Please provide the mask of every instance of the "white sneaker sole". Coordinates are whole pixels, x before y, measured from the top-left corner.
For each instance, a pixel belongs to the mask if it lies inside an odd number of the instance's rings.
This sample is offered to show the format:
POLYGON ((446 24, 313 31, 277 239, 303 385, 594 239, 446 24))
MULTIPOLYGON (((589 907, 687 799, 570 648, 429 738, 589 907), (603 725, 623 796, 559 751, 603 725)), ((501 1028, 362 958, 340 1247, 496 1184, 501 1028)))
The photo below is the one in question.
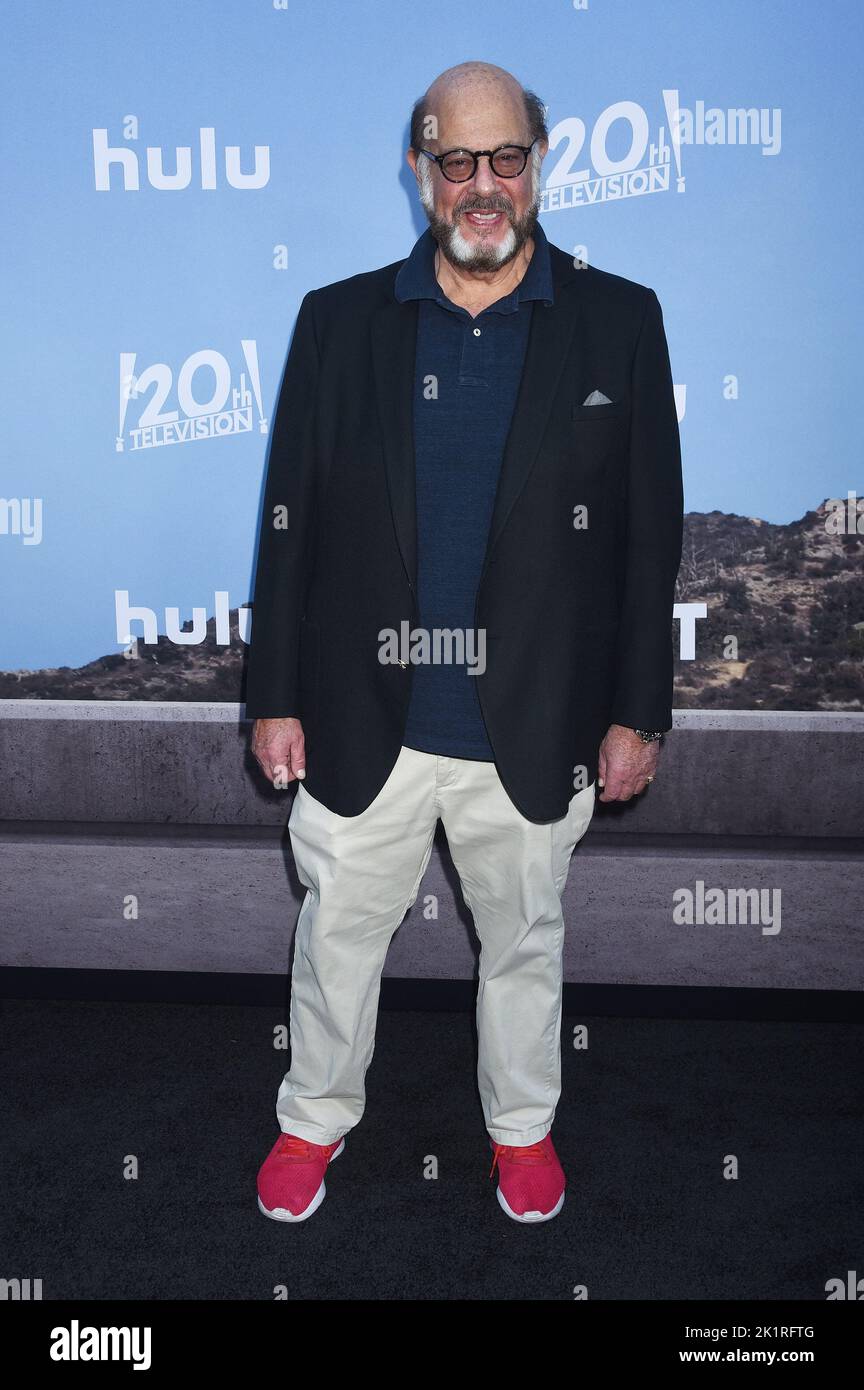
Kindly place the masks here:
MULTIPOLYGON (((308 1218, 319 1208, 325 1197, 326 1193, 326 1182, 322 1179, 320 1186, 306 1209, 299 1214, 295 1214, 284 1208, 277 1207, 271 1210, 265 1207, 259 1194, 258 1199, 258 1208, 264 1215, 274 1220, 291 1223, 299 1222, 308 1218)), ((330 1163, 342 1153, 345 1147, 344 1136, 338 1147, 331 1156, 330 1163)))

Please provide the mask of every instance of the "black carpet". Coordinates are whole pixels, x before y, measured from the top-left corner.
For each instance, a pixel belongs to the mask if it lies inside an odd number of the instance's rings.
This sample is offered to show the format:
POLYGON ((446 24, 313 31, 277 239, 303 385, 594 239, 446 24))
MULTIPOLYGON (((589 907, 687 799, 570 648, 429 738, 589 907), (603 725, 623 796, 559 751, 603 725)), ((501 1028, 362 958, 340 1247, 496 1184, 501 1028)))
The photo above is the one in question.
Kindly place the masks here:
POLYGON ((381 1011, 365 1116, 328 1172, 326 1201, 306 1223, 285 1226, 262 1217, 256 1206, 255 1173, 277 1137, 274 1097, 289 1060, 271 1041, 286 1012, 269 1006, 11 1000, 1 1010, 7 1103, 3 1147, 3 1277, 40 1279, 47 1299, 272 1300, 281 1285, 291 1299, 405 1299, 570 1300, 581 1285, 590 1299, 824 1299, 826 1280, 864 1272, 864 1110, 860 1024, 565 1017, 563 1033, 564 1089, 552 1135, 569 1181, 560 1217, 536 1227, 514 1223, 499 1208, 474 1074, 476 1033, 470 1013, 381 1011), (588 1024, 588 1050, 573 1050, 576 1024, 588 1024), (738 1179, 723 1178, 730 1154, 738 1161, 738 1179), (123 1178, 130 1155, 138 1162, 137 1180, 123 1178), (437 1179, 424 1178, 431 1157, 437 1161, 437 1179))

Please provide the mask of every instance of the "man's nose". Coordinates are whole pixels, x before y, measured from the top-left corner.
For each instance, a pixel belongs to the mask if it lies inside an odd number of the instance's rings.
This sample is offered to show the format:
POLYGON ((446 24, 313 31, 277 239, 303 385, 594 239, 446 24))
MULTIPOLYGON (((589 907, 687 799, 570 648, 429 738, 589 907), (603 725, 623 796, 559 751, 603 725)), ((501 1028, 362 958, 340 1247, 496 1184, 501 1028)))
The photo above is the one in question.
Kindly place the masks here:
POLYGON ((473 180, 473 185, 475 192, 484 196, 494 196, 498 191, 498 185, 487 156, 482 156, 478 159, 477 168, 473 180))

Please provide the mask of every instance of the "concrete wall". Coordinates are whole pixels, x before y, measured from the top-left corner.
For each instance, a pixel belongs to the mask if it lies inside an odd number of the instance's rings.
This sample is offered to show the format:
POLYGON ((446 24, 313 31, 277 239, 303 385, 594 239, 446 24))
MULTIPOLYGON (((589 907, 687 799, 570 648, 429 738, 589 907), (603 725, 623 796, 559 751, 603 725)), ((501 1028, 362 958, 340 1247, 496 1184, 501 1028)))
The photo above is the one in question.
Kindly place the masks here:
MULTIPOLYGON (((281 974, 289 968, 292 931, 302 896, 285 828, 294 790, 274 792, 251 761, 242 707, 235 705, 0 701, 0 965, 281 974), (138 901, 138 920, 124 917, 124 900, 133 893, 138 901)), ((591 829, 574 854, 565 895, 565 979, 575 982, 859 990, 864 986, 864 946, 856 918, 862 864, 864 714, 697 713, 679 712, 662 754, 658 782, 632 804, 597 808, 591 829), (674 924, 672 894, 699 881, 708 889, 765 889, 769 905, 780 889, 780 923, 674 924)), ((419 898, 393 939, 385 973, 395 977, 465 979, 474 975, 476 945, 441 828, 419 898), (437 903, 437 918, 424 915, 430 900, 437 903)))

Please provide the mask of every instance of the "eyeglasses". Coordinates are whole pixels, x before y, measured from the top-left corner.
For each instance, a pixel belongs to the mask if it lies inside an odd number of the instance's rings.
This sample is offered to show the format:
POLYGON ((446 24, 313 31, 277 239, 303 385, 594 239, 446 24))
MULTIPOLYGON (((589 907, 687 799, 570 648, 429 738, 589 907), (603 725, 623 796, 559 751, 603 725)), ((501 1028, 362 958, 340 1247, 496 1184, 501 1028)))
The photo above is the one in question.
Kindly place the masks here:
POLYGON ((529 154, 537 140, 535 139, 529 146, 505 145, 490 151, 470 151, 456 148, 438 156, 424 149, 416 151, 436 162, 445 178, 453 182, 464 182, 474 177, 480 156, 488 156, 492 171, 499 178, 515 178, 524 171, 529 154))

